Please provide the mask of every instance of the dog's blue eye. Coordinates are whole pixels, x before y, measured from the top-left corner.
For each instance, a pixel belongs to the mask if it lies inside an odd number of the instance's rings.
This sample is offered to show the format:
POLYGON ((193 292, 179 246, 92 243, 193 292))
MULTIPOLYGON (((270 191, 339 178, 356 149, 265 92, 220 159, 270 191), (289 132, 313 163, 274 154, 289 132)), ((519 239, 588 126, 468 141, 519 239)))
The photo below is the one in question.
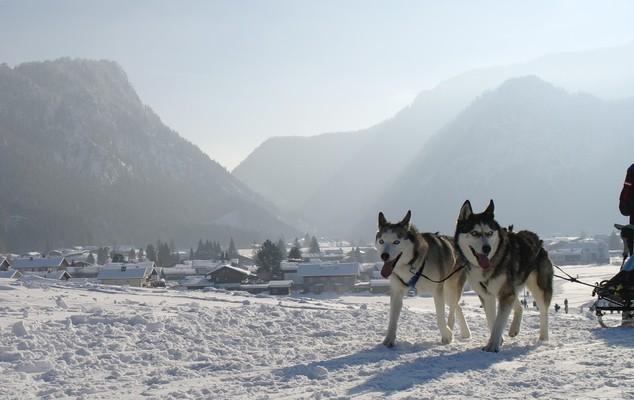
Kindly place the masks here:
POLYGON ((384 240, 382 239, 381 238, 378 242, 380 243, 378 244, 384 244, 384 240))
POLYGON ((481 236, 480 232, 476 231, 472 231, 471 234, 472 236, 477 237, 481 236))
POLYGON ((486 237, 490 237, 492 236, 494 232, 492 231, 488 232, 485 233, 486 237))
POLYGON ((400 244, 400 240, 396 240, 392 243, 395 245, 396 245, 400 244))

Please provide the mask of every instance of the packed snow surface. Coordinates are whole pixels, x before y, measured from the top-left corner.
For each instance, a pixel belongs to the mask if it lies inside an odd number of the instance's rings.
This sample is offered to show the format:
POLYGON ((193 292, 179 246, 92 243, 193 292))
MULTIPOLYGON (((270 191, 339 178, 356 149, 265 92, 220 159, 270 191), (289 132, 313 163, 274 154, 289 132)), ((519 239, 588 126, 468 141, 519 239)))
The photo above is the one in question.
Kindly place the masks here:
MULTIPOLYGON (((0 280, 0 398, 34 398, 137 399, 142 398, 207 399, 492 399, 634 399, 634 328, 601 329, 588 309, 593 300, 590 288, 555 278, 555 302, 562 306, 557 314, 550 308, 550 342, 538 343, 538 312, 531 307, 525 312, 519 336, 505 339, 501 353, 481 352, 488 336, 484 315, 476 296, 468 292, 463 296, 465 314, 474 336, 460 340, 457 327, 454 343, 441 346, 431 297, 406 297, 394 348, 388 349, 380 344, 386 331, 389 297, 384 295, 323 296, 319 298, 259 296, 219 291, 201 292, 110 287, 86 283, 62 283, 40 279, 18 281, 0 280), (569 314, 563 313, 563 301, 569 299, 569 314)), ((615 275, 618 266, 566 267, 572 275, 592 283, 615 275)))

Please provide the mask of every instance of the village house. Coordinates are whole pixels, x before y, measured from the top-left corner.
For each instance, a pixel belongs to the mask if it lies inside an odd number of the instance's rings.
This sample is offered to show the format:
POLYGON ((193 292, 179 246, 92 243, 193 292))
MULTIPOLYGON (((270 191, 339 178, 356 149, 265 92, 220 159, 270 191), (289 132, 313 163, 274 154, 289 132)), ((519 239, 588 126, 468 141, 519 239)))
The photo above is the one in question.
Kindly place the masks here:
POLYGON ((20 271, 12 270, 9 270, 5 271, 0 271, 0 278, 9 279, 19 279, 23 275, 20 271))
POLYGON ((269 282, 268 287, 270 295, 288 295, 292 294, 292 290, 293 282, 292 280, 275 280, 269 282))
POLYGON ((70 266, 65 257, 56 257, 34 258, 30 257, 28 258, 22 258, 14 260, 11 264, 11 268, 19 271, 23 273, 26 272, 45 272, 61 270, 65 270, 70 266))
POLYGON ((66 270, 56 270, 58 271, 40 272, 25 272, 24 275, 25 277, 29 275, 48 279, 55 280, 69 281, 72 277, 66 270))
POLYGON ((374 294, 379 293, 389 293, 390 291, 390 280, 388 279, 371 279, 369 282, 369 291, 374 294))
POLYGON ((77 262, 67 268, 67 270, 73 278, 96 278, 101 269, 101 266, 95 264, 91 264, 87 266, 81 267, 83 266, 77 266, 77 262))
POLYGON ((248 280, 254 277, 252 273, 244 269, 228 265, 223 265, 218 268, 206 274, 206 278, 216 286, 222 287, 221 285, 227 286, 228 285, 234 285, 242 283, 247 283, 248 280))
POLYGON ((0 271, 8 271, 10 267, 10 263, 9 262, 6 258, 2 258, 2 260, 0 263, 0 271))
POLYGON ((297 273, 298 266, 298 262, 288 261, 282 261, 280 264, 280 270, 282 271, 283 279, 286 280, 290 280, 296 283, 300 283, 297 273))
POLYGON ((159 281, 158 273, 154 262, 143 262, 138 264, 120 263, 112 263, 103 266, 97 277, 99 283, 107 285, 113 285, 139 287, 156 287, 159 281))
POLYGON ((216 261, 210 260, 191 260, 188 262, 194 270, 196 275, 205 275, 219 268, 223 264, 216 261))
POLYGON ((588 238, 584 239, 580 238, 568 239, 565 238, 552 241, 546 245, 549 256, 553 263, 560 265, 589 264, 609 264, 609 250, 606 242, 599 240, 588 238))
POLYGON ((299 264, 297 273, 302 282, 305 292, 320 293, 324 291, 333 291, 341 293, 352 289, 359 275, 360 269, 359 263, 354 262, 352 263, 334 263, 330 264, 324 263, 311 263, 299 264))

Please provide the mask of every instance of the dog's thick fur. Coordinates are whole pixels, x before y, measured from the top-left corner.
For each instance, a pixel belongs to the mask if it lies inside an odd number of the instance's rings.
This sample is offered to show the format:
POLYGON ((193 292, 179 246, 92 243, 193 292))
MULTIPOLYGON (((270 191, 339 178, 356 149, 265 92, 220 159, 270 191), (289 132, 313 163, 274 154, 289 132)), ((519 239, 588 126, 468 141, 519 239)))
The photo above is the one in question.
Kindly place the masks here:
POLYGON ((454 240, 460 253, 468 263, 467 281, 473 290, 479 295, 483 305, 491 335, 483 351, 498 352, 502 343, 502 335, 511 310, 514 309, 514 315, 509 331, 509 336, 513 337, 519 333, 523 310, 517 295, 526 287, 530 290, 539 308, 540 316, 540 332, 539 339, 543 341, 548 340, 548 311, 553 293, 553 266, 541 241, 535 233, 528 231, 513 232, 511 228, 501 228, 494 218, 494 204, 492 199, 486 210, 479 214, 474 214, 468 199, 460 209, 454 240))
MULTIPOLYGON (((408 283, 424 263, 423 274, 431 279, 439 281, 450 275, 457 266, 458 254, 451 237, 428 233, 419 233, 410 221, 412 211, 408 211, 404 219, 394 224, 387 221, 381 211, 379 215, 375 246, 384 263, 381 273, 391 281, 390 307, 388 331, 383 344, 391 348, 395 342, 397 326, 404 296, 408 290, 408 283)), ((453 339, 452 329, 457 315, 462 337, 470 337, 470 332, 459 304, 466 279, 465 271, 461 270, 442 283, 435 283, 422 276, 418 280, 416 287, 417 293, 430 292, 434 299, 437 321, 443 345, 450 343, 453 339), (445 304, 449 304, 449 317, 447 322, 445 316, 445 304)))

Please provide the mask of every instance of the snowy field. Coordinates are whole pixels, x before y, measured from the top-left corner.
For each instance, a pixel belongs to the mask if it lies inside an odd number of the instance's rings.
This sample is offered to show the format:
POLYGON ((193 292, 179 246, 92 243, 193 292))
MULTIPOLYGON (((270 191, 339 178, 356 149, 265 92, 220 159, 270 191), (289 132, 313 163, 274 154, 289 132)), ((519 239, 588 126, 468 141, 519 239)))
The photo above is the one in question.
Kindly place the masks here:
MULTIPOLYGON (((466 340, 457 337, 451 345, 441 345, 431 298, 406 298, 394 349, 388 349, 380 345, 387 326, 387 296, 369 295, 317 298, 256 296, 224 292, 181 292, 172 290, 136 289, 44 281, 0 282, 0 399, 61 398, 110 399, 168 398, 181 399, 504 399, 634 399, 634 328, 601 329, 588 309, 593 300, 590 288, 556 279, 554 304, 569 299, 570 314, 550 312, 550 343, 538 344, 538 314, 532 308, 525 312, 520 334, 515 338, 506 337, 500 354, 481 352, 487 338, 484 314, 472 292, 464 294, 464 310, 474 337, 466 340)), ((565 267, 570 274, 590 283, 614 276, 618 266, 565 267)))

